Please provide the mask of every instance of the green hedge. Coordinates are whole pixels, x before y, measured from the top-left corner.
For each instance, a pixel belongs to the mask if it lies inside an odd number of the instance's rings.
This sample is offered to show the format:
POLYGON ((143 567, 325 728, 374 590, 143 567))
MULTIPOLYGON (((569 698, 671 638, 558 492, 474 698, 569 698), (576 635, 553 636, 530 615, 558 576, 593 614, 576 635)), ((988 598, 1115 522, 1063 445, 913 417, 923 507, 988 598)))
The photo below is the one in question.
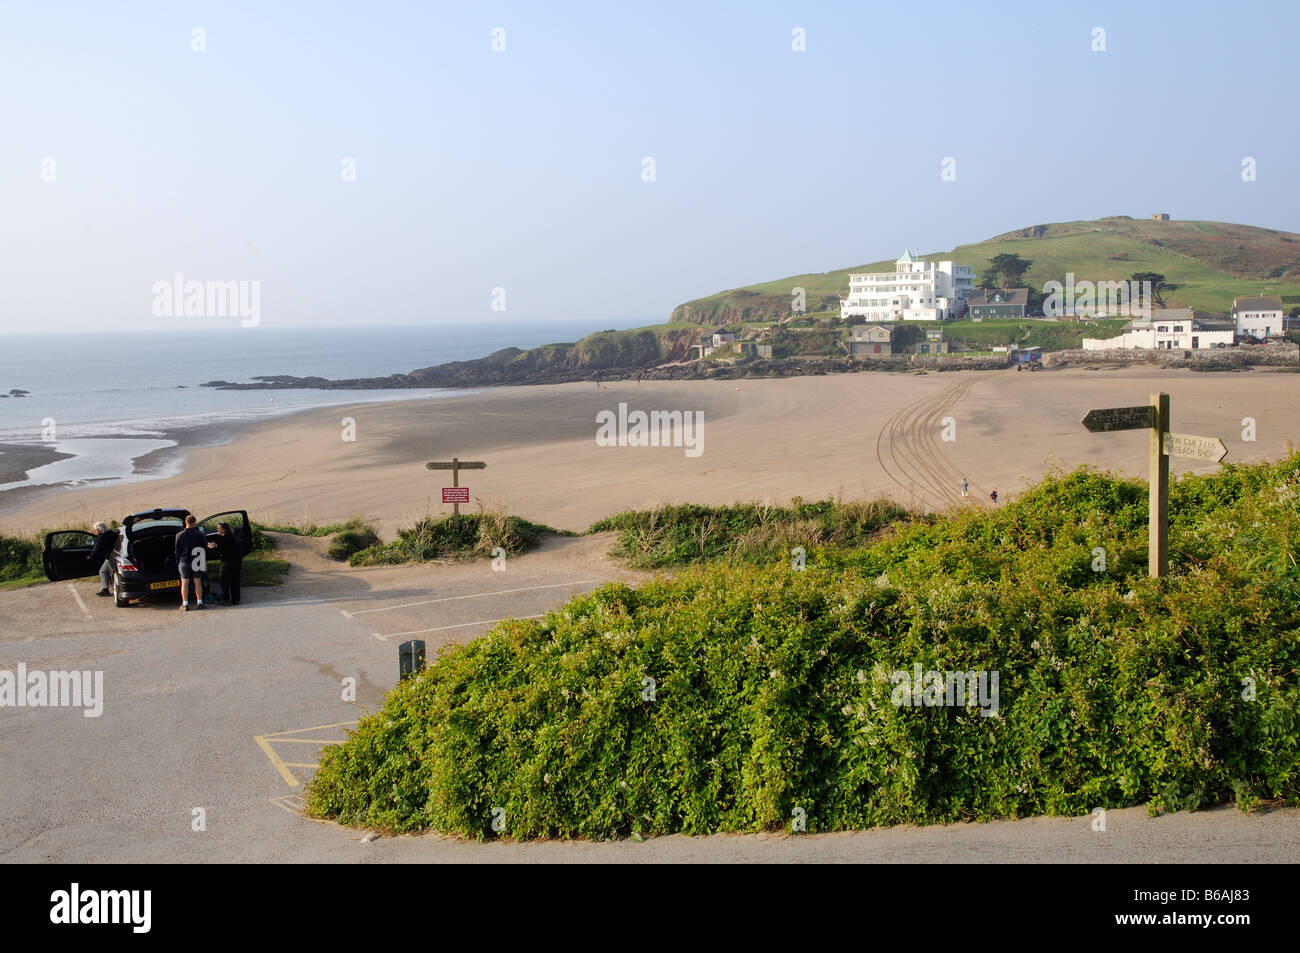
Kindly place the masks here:
POLYGON ((44 578, 44 571, 42 557, 42 544, 34 540, 8 536, 0 536, 0 582, 6 582, 37 577, 44 578))
POLYGON ((699 566, 635 589, 611 583, 536 621, 508 621, 466 646, 449 650, 422 675, 399 685, 346 743, 325 749, 307 797, 312 815, 399 831, 430 828, 470 836, 491 836, 495 808, 509 837, 587 837, 781 829, 802 815, 808 832, 1046 814, 1071 815, 1136 804, 1171 810, 1262 799, 1300 800, 1300 569, 1300 456, 1276 465, 1226 467, 1213 476, 1180 479, 1172 495, 1174 574, 1163 581, 1145 576, 1145 486, 1084 470, 1050 477, 1006 507, 911 524, 862 549, 813 549, 803 572, 781 562, 699 566), (999 672, 999 717, 968 707, 899 707, 891 702, 891 674, 921 669, 999 672))

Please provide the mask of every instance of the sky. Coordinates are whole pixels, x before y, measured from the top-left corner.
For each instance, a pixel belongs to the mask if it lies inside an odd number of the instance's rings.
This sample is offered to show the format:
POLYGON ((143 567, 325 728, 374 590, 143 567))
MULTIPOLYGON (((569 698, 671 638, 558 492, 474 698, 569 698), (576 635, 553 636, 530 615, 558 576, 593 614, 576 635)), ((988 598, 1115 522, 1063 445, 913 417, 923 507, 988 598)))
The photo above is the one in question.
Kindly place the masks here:
POLYGON ((1036 223, 1155 213, 1300 231, 1300 129, 1294 121, 1300 5, 1196 3, 548 3, 0 2, 0 333, 245 325, 237 316, 164 314, 159 281, 236 282, 257 290, 257 326, 585 320, 623 327, 666 320, 675 304, 725 288, 896 257, 906 247, 932 253, 1036 223), (1255 181, 1242 181, 1243 158, 1254 159, 1255 181))

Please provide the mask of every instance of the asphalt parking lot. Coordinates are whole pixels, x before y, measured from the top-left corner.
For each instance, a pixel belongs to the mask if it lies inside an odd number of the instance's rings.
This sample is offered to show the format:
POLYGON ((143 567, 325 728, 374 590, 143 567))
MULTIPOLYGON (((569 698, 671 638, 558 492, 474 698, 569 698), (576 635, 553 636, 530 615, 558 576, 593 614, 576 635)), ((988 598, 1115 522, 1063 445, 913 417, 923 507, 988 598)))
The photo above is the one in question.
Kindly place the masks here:
POLYGON ((7 766, 0 792, 0 859, 7 862, 420 861, 901 861, 1294 862, 1300 855, 1300 810, 1274 809, 1247 816, 1232 808, 1151 819, 1141 807, 1109 813, 1106 831, 1097 831, 1089 818, 1048 818, 922 829, 904 828, 835 835, 672 837, 637 843, 476 843, 435 836, 363 839, 365 833, 300 815, 302 787, 314 770, 321 747, 341 740, 364 712, 376 709, 398 678, 398 643, 422 638, 432 659, 442 645, 474 638, 501 617, 534 617, 611 578, 638 578, 607 557, 608 539, 559 540, 497 572, 486 562, 351 571, 320 556, 321 542, 288 537, 280 545, 293 566, 282 587, 248 589, 243 605, 181 614, 173 603, 118 608, 97 597, 94 578, 0 593, 0 669, 103 671, 102 714, 86 718, 81 707, 0 708, 0 762, 7 766))

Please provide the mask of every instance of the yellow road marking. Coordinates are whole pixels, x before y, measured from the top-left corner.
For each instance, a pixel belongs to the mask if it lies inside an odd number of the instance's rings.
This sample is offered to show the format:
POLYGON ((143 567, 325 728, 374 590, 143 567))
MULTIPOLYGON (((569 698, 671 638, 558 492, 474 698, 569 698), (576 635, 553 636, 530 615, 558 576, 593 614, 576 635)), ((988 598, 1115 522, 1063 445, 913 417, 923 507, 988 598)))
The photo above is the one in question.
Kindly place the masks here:
POLYGON ((275 733, 266 734, 260 737, 272 738, 276 738, 283 735, 306 731, 318 730, 336 727, 342 727, 356 725, 357 721, 353 720, 344 722, 312 726, 300 729, 292 729, 275 733))
POLYGON ((301 816, 301 811, 303 807, 303 803, 301 797, 294 795, 285 795, 271 798, 270 802, 281 809, 296 816, 301 816))
POLYGON ((307 732, 339 727, 348 727, 356 725, 356 720, 301 728, 254 736, 254 740, 266 755, 288 786, 295 788, 300 786, 300 782, 290 769, 295 768, 319 768, 319 763, 295 763, 285 762, 274 750, 272 742, 282 743, 286 742, 309 743, 325 745, 342 743, 342 739, 334 740, 291 738, 283 736, 303 732, 307 732))
POLYGON ((291 787, 299 786, 298 780, 289 770, 285 763, 278 756, 265 738, 261 736, 255 736, 254 739, 271 761, 287 784, 291 787))

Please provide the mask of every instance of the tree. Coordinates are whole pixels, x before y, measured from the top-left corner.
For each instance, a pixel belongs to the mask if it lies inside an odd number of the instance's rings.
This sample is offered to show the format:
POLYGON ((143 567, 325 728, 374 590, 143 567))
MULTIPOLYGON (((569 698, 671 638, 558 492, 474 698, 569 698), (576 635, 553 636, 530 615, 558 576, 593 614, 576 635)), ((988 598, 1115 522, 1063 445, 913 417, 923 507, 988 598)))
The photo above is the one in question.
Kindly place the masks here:
POLYGON ((986 274, 988 278, 997 277, 999 281, 999 288, 1004 289, 1009 285, 1016 287, 1020 286, 1025 274, 1033 263, 1032 260, 1023 259, 1019 255, 1003 253, 995 256, 991 259, 986 274))
POLYGON ((1150 282, 1152 298, 1157 307, 1163 309, 1166 305, 1163 293, 1172 293, 1178 289, 1179 285, 1167 283, 1163 274, 1151 272, 1132 273, 1129 280, 1133 282, 1150 282))

